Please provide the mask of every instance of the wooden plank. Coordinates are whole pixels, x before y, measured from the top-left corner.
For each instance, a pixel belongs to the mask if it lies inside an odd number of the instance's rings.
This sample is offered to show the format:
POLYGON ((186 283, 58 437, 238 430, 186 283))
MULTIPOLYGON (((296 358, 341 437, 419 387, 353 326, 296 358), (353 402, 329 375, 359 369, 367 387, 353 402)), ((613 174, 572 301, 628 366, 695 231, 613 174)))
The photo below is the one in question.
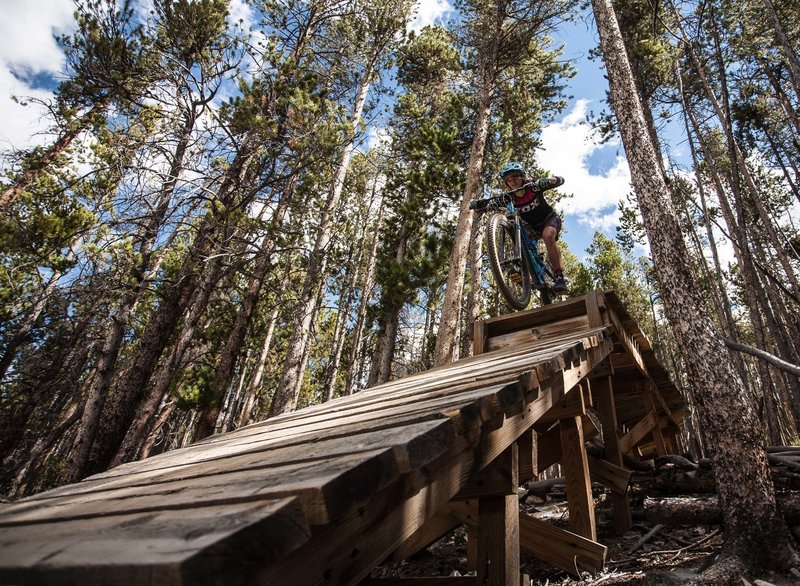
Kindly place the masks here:
POLYGON ((592 480, 601 484, 607 488, 620 495, 625 495, 629 486, 632 475, 632 471, 620 466, 615 465, 605 460, 588 456, 588 461, 589 469, 592 480))
MULTIPOLYGON (((619 467, 623 466, 623 457, 617 432, 617 426, 615 400, 611 378, 595 379, 594 388, 603 428, 603 438, 605 449, 605 457, 608 462, 619 467)), ((632 527, 632 517, 629 498, 625 495, 612 492, 612 504, 615 521, 615 529, 618 534, 623 534, 632 527)))
MULTIPOLYGON (((599 572, 603 567, 608 549, 603 545, 571 532, 550 525, 523 512, 519 512, 520 550, 570 573, 576 576, 576 566, 579 571, 599 572)), ((478 528, 477 501, 459 501, 449 503, 445 509, 447 513, 459 519, 470 528, 478 528)))
POLYGON ((620 448, 623 453, 631 452, 645 437, 651 433, 657 422, 654 414, 651 412, 645 415, 633 428, 620 439, 620 448))
POLYGON ((575 570, 589 572, 595 574, 601 571, 604 565, 608 548, 596 542, 571 532, 558 528, 522 512, 519 520, 520 536, 520 547, 522 551, 537 558, 552 564, 560 569, 580 578, 580 574, 575 570))
POLYGON ((551 339, 557 339, 562 336, 574 337, 575 333, 590 328, 587 316, 578 316, 560 321, 536 326, 492 336, 487 338, 486 347, 487 351, 493 351, 523 344, 551 339))
POLYGON ((515 495, 520 485, 518 466, 518 446, 513 442, 508 448, 488 465, 481 469, 459 492, 453 499, 473 499, 477 497, 507 495, 515 495))
POLYGON ((519 482, 524 483, 533 478, 537 475, 537 443, 536 439, 537 433, 532 429, 525 432, 519 437, 517 441, 519 460, 518 459, 519 482))
POLYGON ((216 576, 223 576, 226 583, 243 583, 252 570, 290 554, 309 540, 310 532, 297 501, 290 498, 222 506, 189 508, 178 511, 162 511, 155 513, 138 513, 0 529, 0 584, 198 584, 216 580, 216 576))
POLYGON ((393 561, 398 561, 403 560, 428 547, 461 525, 461 521, 449 515, 442 513, 437 513, 428 520, 390 555, 389 559, 393 561))
MULTIPOLYGON (((250 451, 227 457, 211 448, 205 460, 197 461, 187 458, 186 462, 163 468, 158 468, 125 474, 118 473, 103 475, 48 493, 48 498, 132 486, 147 486, 168 481, 195 478, 237 470, 258 469, 324 459, 339 455, 349 455, 388 447, 394 451, 398 469, 402 473, 426 464, 445 453, 456 439, 453 420, 444 418, 419 422, 402 422, 396 427, 341 437, 337 436, 330 438, 315 436, 302 445, 292 444, 285 446, 271 442, 263 446, 256 444, 250 451)), ((35 500, 43 500, 41 495, 35 500)))
POLYGON ((564 396, 536 421, 533 427, 538 433, 543 433, 556 422, 564 418, 582 417, 586 415, 586 409, 584 401, 584 394, 582 390, 582 385, 578 384, 564 394, 564 396))
POLYGON ((559 424, 561 437, 562 455, 562 465, 564 469, 566 480, 566 489, 570 528, 575 533, 596 542, 596 528, 587 457, 584 446, 584 441, 580 416, 570 419, 562 419, 559 424))
POLYGON ((585 300, 581 297, 548 306, 496 317, 485 320, 490 336, 494 336, 522 329, 529 328, 582 315, 585 315, 585 300))
POLYGON ((488 350, 487 337, 488 330, 484 320, 478 320, 474 322, 473 331, 473 355, 476 356, 482 354, 488 350))
POLYGON ((489 586, 505 586, 518 583, 520 571, 519 548, 519 501, 515 494, 502 496, 480 498, 478 502, 478 539, 477 584, 489 586))
MULTIPOLYGON (((668 455, 668 451, 659 425, 655 425, 652 431, 652 434, 657 454, 660 456, 668 455)), ((658 417, 652 393, 649 387, 649 382, 643 389, 642 399, 644 404, 645 410, 651 413, 656 417, 658 417)))
POLYGON ((93 517, 191 508, 200 504, 211 506, 296 496, 310 524, 324 524, 342 516, 359 505, 376 491, 396 480, 399 476, 392 449, 383 449, 356 454, 272 468, 236 471, 204 477, 201 482, 196 479, 170 481, 148 486, 126 487, 85 494, 78 494, 48 499, 46 507, 39 501, 28 499, 3 507, 0 524, 4 526, 59 520, 89 519, 93 517))
POLYGON ((339 521, 317 529, 309 542, 289 555, 260 570, 250 583, 263 585, 286 584, 309 586, 327 584, 357 584, 392 551, 408 539, 430 518, 437 513, 466 482, 474 469, 474 455, 470 450, 457 455, 450 455, 412 474, 406 483, 396 483, 377 494, 362 508, 339 521))
MULTIPOLYGON (((537 473, 540 474, 552 465, 561 461, 562 457, 561 441, 560 436, 560 427, 556 425, 543 434, 537 434, 537 473)), ((600 433, 599 429, 588 416, 588 411, 587 416, 582 418, 582 422, 584 441, 588 441, 600 433)))
POLYGON ((604 296, 598 291, 588 293, 584 298, 586 306, 587 319, 589 327, 598 327, 606 324, 606 319, 603 313, 605 310, 604 296))

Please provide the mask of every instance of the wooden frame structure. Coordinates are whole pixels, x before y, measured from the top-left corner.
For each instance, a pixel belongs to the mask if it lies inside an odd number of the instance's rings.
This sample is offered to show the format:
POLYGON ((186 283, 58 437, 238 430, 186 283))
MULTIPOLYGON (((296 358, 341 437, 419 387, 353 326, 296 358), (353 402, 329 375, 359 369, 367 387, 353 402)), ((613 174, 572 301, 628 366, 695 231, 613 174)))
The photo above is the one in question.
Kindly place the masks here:
POLYGON ((0 507, 0 583, 29 584, 486 584, 497 586, 519 583, 520 548, 569 571, 600 570, 607 549, 596 542, 591 480, 599 481, 615 491, 615 513, 620 530, 631 523, 625 494, 630 473, 623 468, 623 454, 676 449, 682 410, 680 398, 644 337, 612 292, 595 292, 583 298, 476 323, 473 357, 345 397, 207 439, 192 446, 115 468, 91 478, 0 507), (371 570, 388 558, 403 559, 463 523, 468 526, 470 561, 478 577, 386 581, 368 579, 371 570), (519 511, 516 488, 553 462, 561 462, 566 474, 571 531, 560 530, 519 511), (605 458, 588 457, 584 440, 600 434, 605 442, 605 458))

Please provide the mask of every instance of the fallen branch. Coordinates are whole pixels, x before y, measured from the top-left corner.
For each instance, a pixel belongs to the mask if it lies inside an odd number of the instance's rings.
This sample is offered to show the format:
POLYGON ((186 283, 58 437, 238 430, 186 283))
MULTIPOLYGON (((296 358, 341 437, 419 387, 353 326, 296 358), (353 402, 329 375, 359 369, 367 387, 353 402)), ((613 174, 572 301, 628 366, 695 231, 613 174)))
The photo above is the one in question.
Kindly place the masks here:
POLYGON ((755 356, 784 371, 795 376, 800 377, 800 366, 787 362, 780 358, 770 353, 750 345, 743 344, 724 338, 724 342, 727 347, 755 356))
POLYGON ((664 526, 663 524, 658 524, 646 534, 631 547, 627 550, 626 554, 629 555, 635 552, 654 536, 657 532, 661 530, 664 526))

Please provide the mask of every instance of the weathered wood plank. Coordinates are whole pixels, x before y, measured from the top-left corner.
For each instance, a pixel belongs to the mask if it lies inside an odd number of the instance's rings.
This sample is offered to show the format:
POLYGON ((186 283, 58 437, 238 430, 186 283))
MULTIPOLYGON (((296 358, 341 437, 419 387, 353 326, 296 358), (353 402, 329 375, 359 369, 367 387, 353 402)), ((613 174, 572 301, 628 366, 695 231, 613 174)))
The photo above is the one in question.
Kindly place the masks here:
POLYGON ((308 541, 310 532, 298 503, 292 498, 213 507, 200 507, 143 514, 139 513, 0 529, 0 584, 91 584, 96 586, 127 584, 182 584, 189 585, 205 583, 241 583, 256 569, 288 555, 308 541))
POLYGON ((632 471, 620 466, 615 465, 605 460, 588 455, 588 461, 589 469, 592 480, 601 484, 612 491, 620 495, 625 495, 629 486, 632 475, 632 471))
POLYGON ((460 521, 447 514, 441 513, 437 513, 428 520, 390 555, 389 559, 393 561, 398 561, 403 560, 426 548, 434 543, 462 524, 460 521))
POLYGON ((455 457, 451 456, 412 474, 420 476, 418 480, 410 479, 406 485, 398 483, 375 495, 361 510, 316 531, 309 542, 289 555, 265 568, 252 580, 252 584, 272 585, 277 584, 301 584, 305 586, 328 584, 356 584, 390 553, 412 536, 428 519, 441 510, 448 500, 464 485, 474 469, 474 456, 470 450, 455 457))
MULTIPOLYGON (((601 570, 605 562, 607 548, 603 545, 571 532, 558 528, 520 511, 519 516, 520 550, 570 573, 577 576, 576 569, 595 573, 601 570)), ((477 527, 478 520, 477 501, 459 501, 449 503, 445 509, 446 513, 461 520, 468 528, 477 527)))
POLYGON ((513 442, 508 448, 487 466, 477 472, 453 499, 472 499, 484 496, 515 495, 520 485, 518 462, 518 446, 513 442))
POLYGON ((571 419, 563 419, 559 422, 562 450, 562 465, 564 469, 566 480, 566 489, 570 528, 574 532, 596 542, 596 526, 587 457, 584 446, 581 418, 576 417, 571 419))
POLYGON ((537 434, 534 430, 529 430, 521 435, 517 441, 519 453, 519 479, 520 483, 524 483, 536 476, 537 472, 537 442, 536 438, 537 434))
POLYGON ((649 434, 650 434, 657 423, 656 417, 654 413, 650 412, 645 415, 633 428, 620 439, 620 448, 623 453, 629 452, 649 434))
POLYGON ((394 451, 399 471, 405 472, 428 463, 446 452, 456 439, 453 421, 449 418, 443 418, 418 422, 401 421, 394 427, 342 436, 326 437, 315 433, 303 444, 286 446, 273 442, 263 445, 255 444, 250 451, 226 456, 224 449, 221 454, 211 448, 206 460, 180 462, 168 467, 95 476, 82 482, 38 496, 37 500, 72 494, 78 494, 131 486, 148 486, 166 481, 196 478, 223 473, 233 470, 267 469, 272 467, 321 460, 340 455, 350 455, 388 447, 394 451))
MULTIPOLYGON (((446 396, 410 404, 395 405, 373 416, 375 420, 380 420, 384 417, 399 417, 404 424, 411 424, 414 420, 429 417, 441 418, 444 414, 453 419, 456 426, 463 425, 470 426, 474 417, 490 418, 518 401, 522 401, 521 391, 517 382, 507 384, 479 388, 469 392, 461 393, 454 397, 446 396)), ((121 476, 121 472, 117 471, 112 474, 97 475, 81 483, 64 487, 36 495, 34 499, 52 498, 69 494, 76 494, 84 491, 84 486, 90 487, 89 483, 113 476, 121 476)), ((173 452, 169 460, 160 459, 156 464, 162 466, 167 464, 171 467, 178 465, 183 466, 192 460, 192 453, 202 461, 211 451, 210 446, 206 446, 206 450, 201 450, 195 447, 187 453, 182 450, 173 452)), ((344 425, 353 422, 364 422, 363 416, 354 415, 344 418, 324 420, 312 430, 320 433, 330 428, 336 427, 337 422, 344 425)), ((127 466, 125 477, 129 479, 134 478, 133 466, 127 466)), ((148 467, 142 466, 142 471, 147 471, 148 467)))
POLYGON ((576 570, 597 573, 602 570, 605 562, 607 551, 606 547, 594 541, 568 531, 558 528, 524 513, 520 513, 520 546, 521 550, 553 565, 575 576, 580 577, 576 570))
POLYGON ((359 505, 376 491, 395 481, 399 476, 394 455, 390 448, 362 453, 271 468, 234 471, 204 477, 200 483, 195 479, 169 481, 147 486, 126 487, 90 493, 80 493, 50 499, 45 502, 29 499, 5 506, 0 515, 0 525, 5 526, 57 520, 88 519, 94 517, 192 508, 198 505, 213 506, 292 496, 296 496, 310 524, 323 524, 342 516, 359 505))
POLYGON ((586 316, 578 316, 572 318, 498 335, 491 335, 487 339, 487 351, 493 351, 503 349, 533 342, 549 340, 568 339, 575 336, 575 332, 589 329, 589 323, 586 316))
POLYGON ((520 567, 519 550, 519 501, 515 494, 502 496, 483 497, 478 500, 478 554, 476 571, 478 584, 489 586, 503 586, 519 583, 520 567))

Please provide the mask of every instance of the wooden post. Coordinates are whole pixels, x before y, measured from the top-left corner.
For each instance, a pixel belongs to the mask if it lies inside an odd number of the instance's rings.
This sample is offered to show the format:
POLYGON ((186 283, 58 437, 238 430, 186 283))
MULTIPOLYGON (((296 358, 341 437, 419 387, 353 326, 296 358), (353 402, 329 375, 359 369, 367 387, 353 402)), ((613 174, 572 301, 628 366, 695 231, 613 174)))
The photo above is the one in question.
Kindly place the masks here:
POLYGON ((594 505, 592 497, 587 455, 585 450, 581 416, 567 419, 562 419, 559 424, 562 448, 562 465, 564 469, 566 480, 566 490, 570 527, 572 532, 596 542, 596 531, 594 511, 594 505))
POLYGON ((477 583, 489 586, 505 586, 518 583, 520 574, 519 547, 519 503, 517 495, 503 495, 505 496, 486 497, 479 499, 478 513, 479 529, 478 542, 477 583))
MULTIPOLYGON (((606 460, 618 466, 623 466, 623 458, 617 434, 617 422, 611 377, 605 377, 594 380, 594 397, 599 408, 602 424, 606 460)), ((629 500, 627 495, 623 495, 612 492, 611 496, 615 520, 615 528, 618 534, 623 534, 632 527, 632 518, 629 500)))
POLYGON ((472 342, 473 346, 473 355, 476 356, 485 352, 488 332, 485 321, 481 320, 474 321, 473 330, 473 338, 472 342))
POLYGON ((669 453, 658 421, 660 418, 658 414, 650 387, 650 383, 649 381, 643 385, 642 399, 646 410, 653 413, 656 417, 657 422, 653 429, 652 433, 658 456, 663 456, 669 453))

